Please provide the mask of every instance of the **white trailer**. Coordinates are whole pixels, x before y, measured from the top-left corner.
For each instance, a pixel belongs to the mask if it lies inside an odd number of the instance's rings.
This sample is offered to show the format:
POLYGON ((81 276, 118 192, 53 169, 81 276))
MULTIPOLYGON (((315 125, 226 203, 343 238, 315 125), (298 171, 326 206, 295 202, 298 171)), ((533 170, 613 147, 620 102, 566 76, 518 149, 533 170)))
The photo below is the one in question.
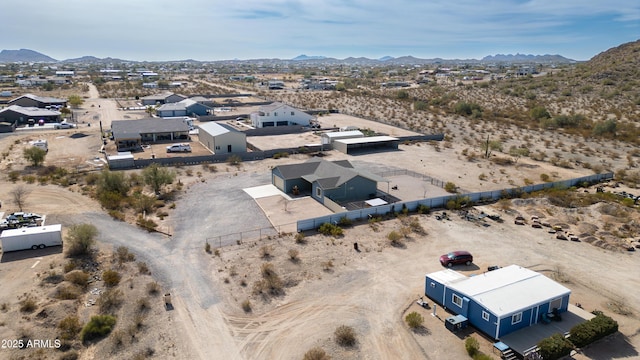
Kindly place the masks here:
POLYGON ((61 224, 55 224, 53 225, 20 228, 16 229, 4 230, 0 235, 0 239, 2 246, 2 251, 6 253, 6 252, 30 249, 43 249, 50 246, 60 246, 63 244, 61 230, 61 224))

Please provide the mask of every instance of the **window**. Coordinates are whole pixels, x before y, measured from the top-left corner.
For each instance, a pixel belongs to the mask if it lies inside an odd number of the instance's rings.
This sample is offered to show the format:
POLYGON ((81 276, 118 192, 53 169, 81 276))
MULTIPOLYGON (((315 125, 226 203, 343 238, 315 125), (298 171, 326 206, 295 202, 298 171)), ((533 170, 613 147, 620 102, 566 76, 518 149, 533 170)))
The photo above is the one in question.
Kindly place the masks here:
POLYGON ((277 116, 278 115, 277 112, 274 112, 274 116, 277 116))
POLYGON ((490 317, 489 313, 485 311, 483 311, 482 314, 482 319, 486 321, 489 321, 490 317))
POLYGON ((293 111, 291 111, 291 116, 295 116, 295 112, 293 111))
POLYGON ((555 309, 559 309, 561 307, 562 303, 562 298, 557 298, 550 302, 549 307, 549 312, 552 312, 554 308, 555 309))
POLYGON ((433 289, 434 288, 436 287, 435 282, 431 282, 430 285, 433 289))
POLYGON ((215 146, 215 150, 220 150, 220 146, 215 146))
POLYGON ((462 307, 462 304, 463 302, 461 297, 455 294, 453 294, 452 300, 454 304, 458 305, 456 306, 462 307))
POLYGON ((318 197, 322 197, 322 189, 319 187, 317 187, 316 190, 316 196, 318 197))
POLYGON ((516 324, 522 321, 522 312, 518 313, 517 313, 512 316, 512 325, 515 324, 516 324))

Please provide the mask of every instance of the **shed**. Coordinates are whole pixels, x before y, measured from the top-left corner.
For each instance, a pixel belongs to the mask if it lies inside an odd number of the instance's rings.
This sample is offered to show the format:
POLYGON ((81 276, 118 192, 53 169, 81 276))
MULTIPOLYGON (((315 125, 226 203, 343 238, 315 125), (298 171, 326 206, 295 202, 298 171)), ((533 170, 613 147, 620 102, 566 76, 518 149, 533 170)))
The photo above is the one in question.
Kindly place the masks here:
POLYGON ((133 153, 129 152, 120 152, 116 155, 107 156, 108 166, 109 164, 109 169, 113 169, 132 168, 135 166, 133 153))
POLYGON ((246 134, 226 124, 215 122, 210 122, 199 125, 198 137, 200 142, 211 151, 217 154, 224 153, 231 153, 246 152, 246 134))

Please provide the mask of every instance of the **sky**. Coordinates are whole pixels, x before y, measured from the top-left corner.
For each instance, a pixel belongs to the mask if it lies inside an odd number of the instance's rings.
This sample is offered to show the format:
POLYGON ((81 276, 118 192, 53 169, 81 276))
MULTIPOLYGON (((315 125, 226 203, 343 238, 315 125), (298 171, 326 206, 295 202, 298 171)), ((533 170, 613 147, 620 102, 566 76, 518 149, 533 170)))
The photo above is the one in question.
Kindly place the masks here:
POLYGON ((164 61, 192 59, 201 61, 273 58, 290 59, 302 54, 337 58, 364 57, 375 59, 387 56, 397 57, 409 55, 420 58, 477 59, 496 54, 558 54, 574 60, 588 60, 599 53, 622 44, 640 39, 640 1, 636 0, 246 0, 239 1, 198 0, 1 0, 0 7, 4 36, 0 37, 0 49, 12 50, 27 49, 34 50, 59 60, 88 56, 107 57, 141 61, 164 61))

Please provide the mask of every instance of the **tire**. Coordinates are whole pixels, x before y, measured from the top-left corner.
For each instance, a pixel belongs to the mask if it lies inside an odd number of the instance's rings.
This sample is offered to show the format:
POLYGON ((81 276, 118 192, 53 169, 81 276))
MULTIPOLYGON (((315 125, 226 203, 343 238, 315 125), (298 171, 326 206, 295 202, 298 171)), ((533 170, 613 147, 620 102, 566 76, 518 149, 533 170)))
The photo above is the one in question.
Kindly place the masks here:
POLYGON ((33 245, 32 244, 31 249, 34 250, 38 249, 38 245, 33 245))
POLYGON ((466 261, 465 265, 466 263, 466 266, 470 266, 471 265, 471 261, 466 261))
POLYGON ((451 262, 450 261, 447 265, 447 267, 451 268, 452 266, 453 268, 453 263, 451 262))
POLYGON ((41 244, 38 246, 41 250, 42 249, 46 248, 46 245, 45 244, 41 244))

